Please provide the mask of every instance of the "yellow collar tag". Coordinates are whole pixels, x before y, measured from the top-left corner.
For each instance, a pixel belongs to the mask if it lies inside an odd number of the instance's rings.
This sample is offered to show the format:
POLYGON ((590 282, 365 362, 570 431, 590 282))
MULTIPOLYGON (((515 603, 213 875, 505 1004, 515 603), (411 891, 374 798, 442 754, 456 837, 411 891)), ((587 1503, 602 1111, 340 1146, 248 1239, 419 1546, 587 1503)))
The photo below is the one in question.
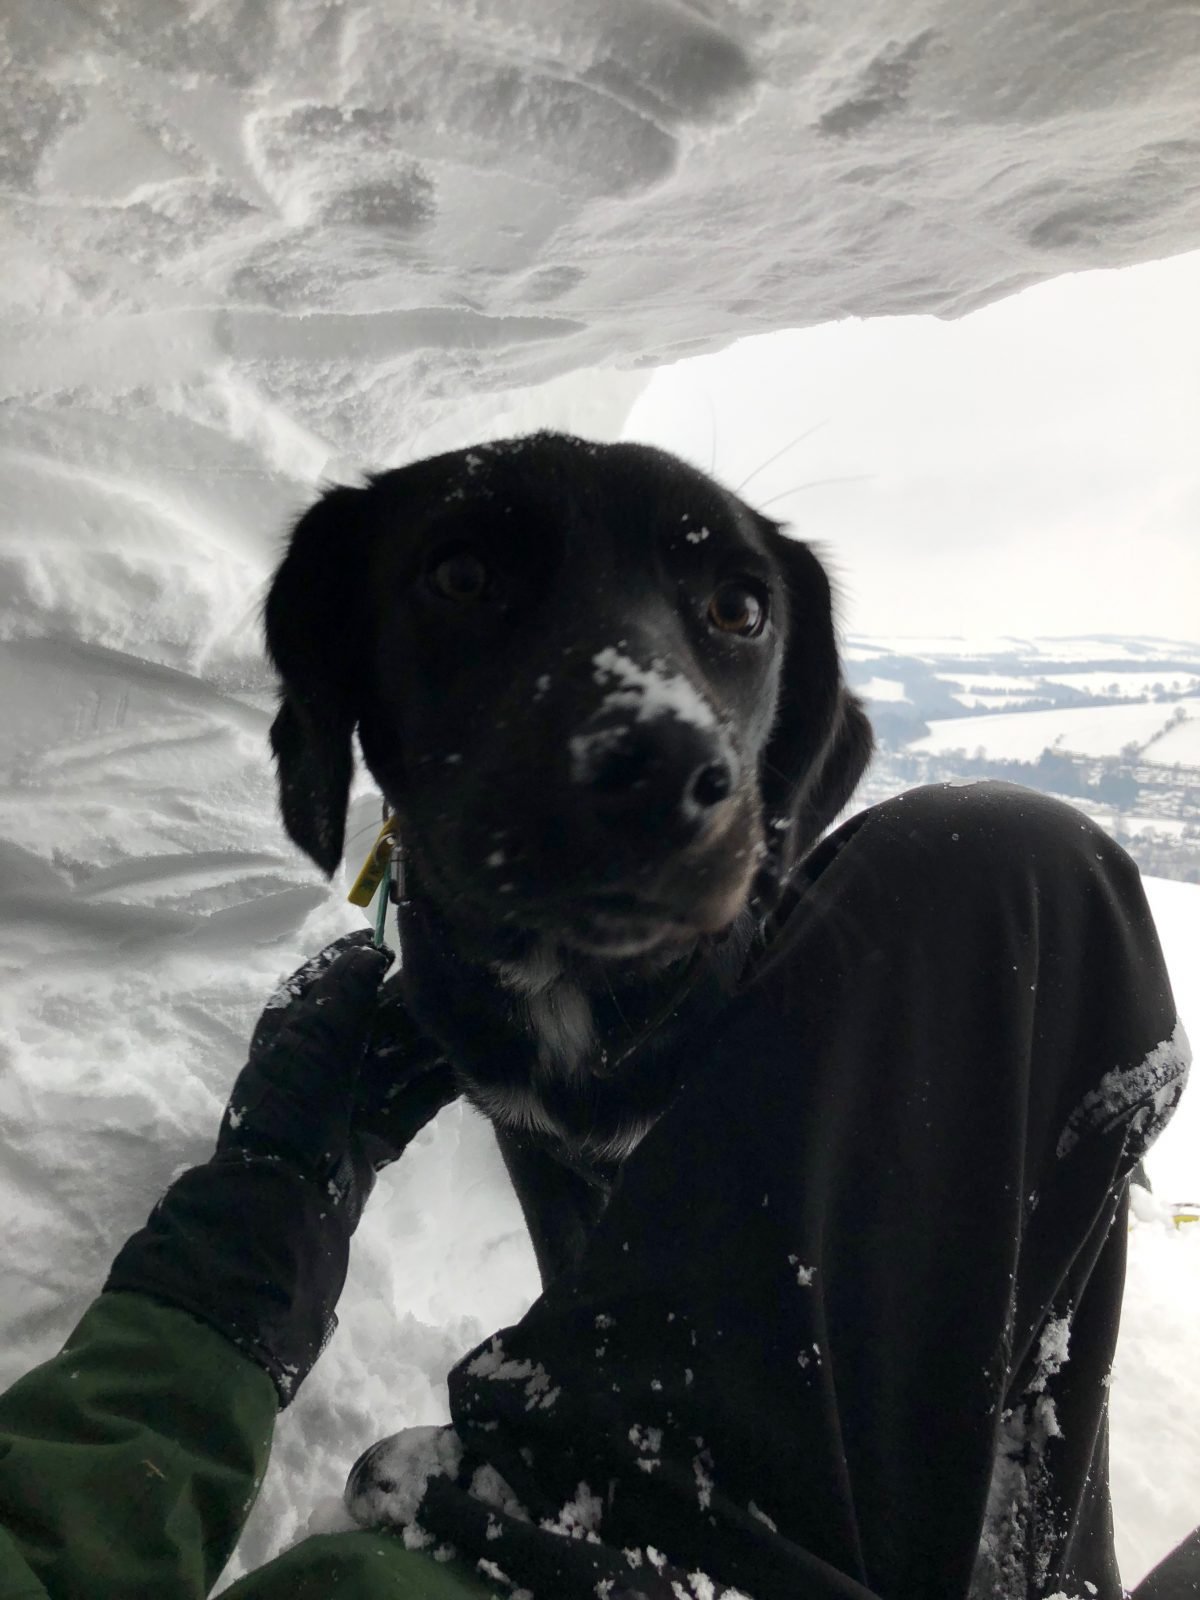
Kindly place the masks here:
POLYGON ((348 901, 362 908, 369 906, 388 870, 397 829, 397 819, 392 815, 384 824, 347 896, 348 901))

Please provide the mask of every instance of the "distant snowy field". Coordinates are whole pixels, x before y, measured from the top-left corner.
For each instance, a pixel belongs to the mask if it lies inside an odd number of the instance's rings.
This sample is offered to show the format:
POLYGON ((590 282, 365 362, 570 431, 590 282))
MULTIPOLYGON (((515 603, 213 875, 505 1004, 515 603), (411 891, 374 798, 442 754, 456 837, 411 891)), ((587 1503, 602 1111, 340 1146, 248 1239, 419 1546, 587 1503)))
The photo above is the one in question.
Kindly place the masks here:
MULTIPOLYGON (((998 716, 953 718, 939 721, 927 736, 913 741, 909 748, 915 752, 965 751, 969 756, 981 751, 989 757, 1033 761, 1047 748, 1094 757, 1115 756, 1130 743, 1142 745, 1153 739, 1153 761, 1200 767, 1200 698, 1183 698, 1169 705, 1150 703, 1019 712, 998 716), (1186 719, 1168 727, 1178 705, 1186 719)), ((993 696, 991 704, 1008 704, 1009 697, 993 696)))

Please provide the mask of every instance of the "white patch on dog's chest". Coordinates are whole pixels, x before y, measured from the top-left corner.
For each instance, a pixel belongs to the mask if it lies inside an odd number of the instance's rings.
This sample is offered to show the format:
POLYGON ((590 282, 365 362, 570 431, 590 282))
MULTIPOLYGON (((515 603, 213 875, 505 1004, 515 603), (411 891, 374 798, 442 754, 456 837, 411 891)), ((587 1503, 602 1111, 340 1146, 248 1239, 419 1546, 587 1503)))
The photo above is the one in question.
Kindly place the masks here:
POLYGON ((631 1153, 657 1119, 657 1114, 634 1108, 614 1122, 583 1135, 572 1134, 547 1107, 539 1090, 539 1084, 580 1082, 601 1048, 591 1001, 583 988, 566 976, 556 947, 548 942, 538 946, 519 962, 499 963, 493 969, 505 988, 517 997, 537 1053, 537 1067, 533 1081, 523 1085, 475 1083, 473 1097, 480 1108, 501 1126, 547 1136, 604 1161, 622 1161, 631 1153))
POLYGON ((526 1018, 536 1044, 539 1064, 546 1072, 569 1078, 577 1075, 597 1048, 595 1021, 590 1000, 577 984, 564 976, 553 945, 538 945, 523 961, 499 964, 495 970, 505 986, 523 999, 526 1018))
POLYGON ((527 1009, 531 1027, 537 1041, 539 1061, 544 1068, 558 1069, 573 1077, 596 1049, 595 1023, 590 1001, 576 985, 568 981, 562 981, 527 999, 527 1009))

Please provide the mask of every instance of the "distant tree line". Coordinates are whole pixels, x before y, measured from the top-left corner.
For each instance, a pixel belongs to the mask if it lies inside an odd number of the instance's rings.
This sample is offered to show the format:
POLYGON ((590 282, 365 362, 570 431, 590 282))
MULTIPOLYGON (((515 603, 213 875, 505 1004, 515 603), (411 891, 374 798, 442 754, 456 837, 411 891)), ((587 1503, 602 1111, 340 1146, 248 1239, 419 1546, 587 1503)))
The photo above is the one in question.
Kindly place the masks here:
POLYGON ((1045 748, 1033 762, 989 756, 980 748, 971 755, 964 749, 931 753, 881 749, 855 802, 859 805, 869 804, 890 794, 922 783, 992 778, 1010 781, 1094 810, 1113 813, 1108 829, 1146 873, 1200 884, 1200 796, 1194 810, 1188 806, 1182 816, 1182 829, 1131 827, 1121 814, 1136 813, 1140 802, 1150 815, 1160 812, 1165 792, 1197 792, 1187 772, 1167 766, 1149 763, 1141 770, 1153 776, 1146 784, 1135 769, 1142 746, 1132 745, 1116 757, 1093 758, 1045 748))
POLYGON ((1125 811, 1134 808, 1143 787, 1135 774, 1129 771, 1127 761, 1118 757, 1086 758, 1053 749, 1045 748, 1033 762, 987 755, 981 747, 971 755, 964 749, 942 750, 935 755, 892 750, 880 758, 889 774, 894 773, 910 783, 934 781, 941 777, 990 778, 1002 779, 1063 797, 1079 799, 1125 811))

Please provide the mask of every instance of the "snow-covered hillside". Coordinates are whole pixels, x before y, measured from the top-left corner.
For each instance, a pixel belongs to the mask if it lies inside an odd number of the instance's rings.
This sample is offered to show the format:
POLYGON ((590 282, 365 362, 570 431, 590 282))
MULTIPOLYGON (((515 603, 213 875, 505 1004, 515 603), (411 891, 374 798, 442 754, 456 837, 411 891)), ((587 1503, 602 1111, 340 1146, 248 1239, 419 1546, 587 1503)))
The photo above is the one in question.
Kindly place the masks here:
POLYGON ((1153 741, 1155 760, 1200 768, 1200 698, 1182 698, 1169 705, 1154 703, 1018 712, 1002 716, 969 717, 940 720, 929 734, 915 741, 909 748, 920 753, 957 750, 1025 761, 1036 760, 1042 750, 1050 748, 1092 757, 1115 756, 1128 745, 1144 746, 1153 741))
MULTIPOLYGON (((282 838, 265 746, 271 691, 258 637, 257 607, 286 523, 319 481, 468 439, 547 424, 613 437, 652 364, 744 334, 857 314, 962 313, 1037 280, 1087 266, 1114 266, 1200 247, 1194 120, 1200 12, 1168 1, 870 0, 857 6, 765 0, 500 0, 492 5, 331 0, 10 0, 0 11, 0 389, 0 1371, 2 1383, 55 1348, 101 1282, 111 1253, 180 1166, 205 1156, 255 1014, 280 972, 359 919, 282 838)), ((519 1314, 536 1287, 531 1254, 487 1127, 456 1107, 382 1183, 360 1233, 338 1336, 280 1431, 274 1463, 235 1571, 288 1542, 363 1445, 401 1425, 443 1416, 445 1367, 469 1342, 519 1314)), ((1116 1515, 1131 1580, 1199 1515, 1200 1227, 1176 1229, 1149 1205, 1132 1236, 1132 1289, 1114 1394, 1116 1515)), ((1200 1031, 1198 894, 1172 883, 1152 887, 1194 1034, 1200 1031)), ((1194 1200, 1200 1133, 1190 1102, 1159 1157, 1160 1200, 1194 1200)))
POLYGON ((1110 636, 1100 638, 898 639, 875 641, 854 635, 847 649, 849 679, 868 704, 879 746, 859 796, 872 800, 919 782, 988 777, 1021 783, 1077 804, 1124 844, 1146 874, 1200 884, 1200 653, 1200 644, 1158 637, 1110 636))

